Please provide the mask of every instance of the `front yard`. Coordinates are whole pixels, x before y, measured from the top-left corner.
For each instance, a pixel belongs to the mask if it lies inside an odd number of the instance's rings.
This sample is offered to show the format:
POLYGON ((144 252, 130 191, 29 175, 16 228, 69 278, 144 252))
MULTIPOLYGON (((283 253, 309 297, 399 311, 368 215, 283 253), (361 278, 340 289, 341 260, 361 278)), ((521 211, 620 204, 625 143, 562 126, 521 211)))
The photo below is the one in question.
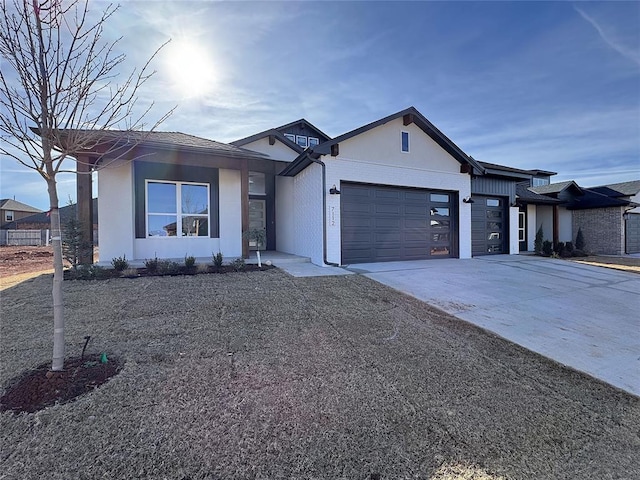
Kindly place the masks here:
MULTIPOLYGON (((0 478, 70 478, 229 479, 278 478, 359 479, 638 478, 640 474, 640 400, 505 341, 362 276, 293 278, 276 269, 263 272, 65 282, 68 356, 79 356, 87 334, 92 336, 87 353, 107 352, 125 362, 123 371, 97 390, 71 403, 53 406, 34 414, 0 414, 0 478)), ((51 349, 50 275, 44 275, 1 291, 0 381, 4 387, 10 378, 49 359, 51 349)))

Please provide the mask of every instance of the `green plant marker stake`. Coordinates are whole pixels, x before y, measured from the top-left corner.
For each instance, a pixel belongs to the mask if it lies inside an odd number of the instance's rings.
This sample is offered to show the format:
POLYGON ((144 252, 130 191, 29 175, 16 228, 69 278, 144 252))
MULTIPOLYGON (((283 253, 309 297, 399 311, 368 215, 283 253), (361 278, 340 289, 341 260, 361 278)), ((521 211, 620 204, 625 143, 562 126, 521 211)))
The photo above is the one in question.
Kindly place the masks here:
POLYGON ((106 364, 108 362, 106 353, 102 353, 100 357, 100 361, 102 364, 106 364))

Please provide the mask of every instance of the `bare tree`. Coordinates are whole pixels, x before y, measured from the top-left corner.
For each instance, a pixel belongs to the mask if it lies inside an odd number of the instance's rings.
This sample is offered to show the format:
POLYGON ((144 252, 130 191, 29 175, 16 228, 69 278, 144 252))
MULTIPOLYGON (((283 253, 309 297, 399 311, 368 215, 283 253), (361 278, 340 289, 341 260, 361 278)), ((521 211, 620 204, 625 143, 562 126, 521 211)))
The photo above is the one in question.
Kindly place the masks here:
POLYGON ((54 258, 53 301, 54 325, 52 371, 63 371, 65 350, 63 297, 62 293, 63 265, 60 222, 56 175, 62 171, 65 159, 80 160, 72 157, 80 152, 97 151, 111 159, 123 156, 145 137, 140 131, 151 131, 172 112, 149 126, 144 123, 153 103, 136 115, 139 88, 154 74, 149 65, 159 48, 141 69, 133 71, 118 84, 117 69, 126 59, 126 55, 115 53, 119 40, 109 41, 103 39, 104 26, 117 10, 118 6, 108 5, 97 17, 90 14, 88 0, 3 0, 0 17, 0 57, 3 63, 0 73, 0 132, 2 136, 1 153, 38 172, 46 182, 50 205, 50 217, 54 258), (130 131, 133 139, 125 147, 104 141, 114 129, 130 131))

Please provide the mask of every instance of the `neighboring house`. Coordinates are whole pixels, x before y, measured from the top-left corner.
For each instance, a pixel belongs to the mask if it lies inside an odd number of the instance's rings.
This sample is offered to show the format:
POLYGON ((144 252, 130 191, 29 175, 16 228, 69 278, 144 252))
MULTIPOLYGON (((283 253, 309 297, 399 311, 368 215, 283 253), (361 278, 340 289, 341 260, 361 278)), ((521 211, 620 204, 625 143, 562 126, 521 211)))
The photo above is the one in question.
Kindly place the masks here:
POLYGON ((20 222, 24 218, 43 211, 12 199, 0 199, 0 228, 5 229, 13 229, 12 225, 20 222))
POLYGON ((640 253, 640 213, 638 213, 640 202, 640 181, 634 181, 589 188, 580 187, 574 180, 545 185, 533 186, 519 185, 519 191, 522 203, 536 204, 537 217, 536 228, 542 226, 546 238, 555 242, 575 241, 578 230, 582 229, 586 243, 587 250, 594 253, 619 255, 626 253, 640 253), (545 209, 545 201, 548 205, 545 209))
MULTIPOLYGON (((103 150, 78 152, 79 165, 98 167, 100 254, 103 259, 123 256, 135 260, 154 258, 208 257, 220 251, 226 258, 248 255, 250 248, 273 250, 304 256, 319 265, 417 259, 458 258, 532 250, 538 222, 551 222, 550 235, 566 235, 554 223, 564 224, 563 199, 533 192, 534 186, 547 185, 554 172, 519 169, 476 161, 465 153, 413 107, 409 108, 334 138, 303 119, 226 144, 175 132, 107 132, 99 143, 103 150), (266 245, 252 245, 242 233, 252 228, 265 228, 266 245), (129 152, 131 136, 140 135, 138 145, 129 152), (127 148, 126 155, 101 154, 127 148)), ((79 190, 80 217, 87 223, 91 175, 81 175, 83 195, 79 190)), ((568 187, 578 197, 580 188, 568 187)))
MULTIPOLYGON (((50 229, 50 217, 47 211, 34 214, 31 214, 11 223, 6 224, 6 229, 25 230, 45 230, 50 229)), ((59 209, 61 226, 64 229, 65 224, 72 218, 77 215, 77 204, 73 204, 64 206, 59 209)), ((92 219, 93 231, 97 233, 98 225, 98 202, 96 197, 92 201, 92 219)), ((94 234, 94 243, 97 244, 97 238, 94 234)))

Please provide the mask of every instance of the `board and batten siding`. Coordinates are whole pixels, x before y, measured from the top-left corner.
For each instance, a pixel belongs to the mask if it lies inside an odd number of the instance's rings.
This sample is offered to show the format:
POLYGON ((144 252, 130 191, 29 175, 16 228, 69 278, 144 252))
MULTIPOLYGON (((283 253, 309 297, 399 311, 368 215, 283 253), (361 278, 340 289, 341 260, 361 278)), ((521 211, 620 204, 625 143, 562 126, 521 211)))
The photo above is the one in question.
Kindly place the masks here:
POLYGON ((516 182, 497 178, 487 177, 473 177, 471 181, 471 193, 477 195, 489 195, 508 197, 510 204, 514 203, 516 198, 516 182))

